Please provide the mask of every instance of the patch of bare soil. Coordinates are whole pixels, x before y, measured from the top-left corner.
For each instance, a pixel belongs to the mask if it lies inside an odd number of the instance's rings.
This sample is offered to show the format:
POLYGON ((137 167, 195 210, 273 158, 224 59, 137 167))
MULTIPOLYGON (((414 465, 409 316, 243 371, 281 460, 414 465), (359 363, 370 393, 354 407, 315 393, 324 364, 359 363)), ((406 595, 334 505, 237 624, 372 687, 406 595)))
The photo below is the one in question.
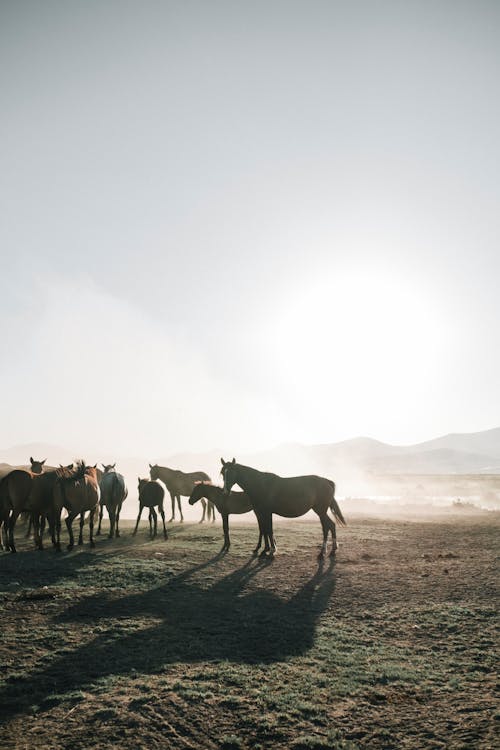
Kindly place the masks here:
POLYGON ((494 748, 499 715, 495 703, 495 651, 498 641, 496 611, 499 516, 492 514, 429 523, 359 518, 338 531, 340 547, 335 561, 317 562, 321 531, 319 522, 275 523, 279 552, 273 561, 250 557, 256 538, 256 526, 232 524, 232 549, 224 556, 218 554, 222 541, 221 526, 170 525, 168 540, 148 541, 144 524, 133 541, 127 528, 119 540, 100 539, 94 551, 85 546, 71 553, 34 552, 29 542, 20 543, 18 555, 0 554, 0 598, 2 602, 0 712, 2 747, 8 750, 31 748, 301 748, 494 748))

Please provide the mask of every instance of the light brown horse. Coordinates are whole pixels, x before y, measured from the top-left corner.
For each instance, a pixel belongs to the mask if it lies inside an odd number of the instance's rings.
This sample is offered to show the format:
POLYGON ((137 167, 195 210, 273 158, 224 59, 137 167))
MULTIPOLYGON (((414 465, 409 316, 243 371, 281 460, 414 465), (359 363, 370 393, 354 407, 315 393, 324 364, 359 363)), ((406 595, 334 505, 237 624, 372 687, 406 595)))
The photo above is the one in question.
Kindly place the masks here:
POLYGON ((272 517, 273 513, 290 518, 300 517, 312 509, 316 512, 320 519, 323 531, 323 542, 319 555, 320 559, 325 556, 329 531, 332 537, 331 557, 337 549, 335 524, 328 514, 328 510, 332 511, 338 522, 345 526, 345 520, 335 498, 335 485, 333 481, 314 475, 284 478, 272 473, 264 472, 236 463, 234 458, 230 463, 221 458, 222 468, 221 472, 224 479, 224 492, 228 494, 234 484, 238 484, 249 496, 264 534, 265 544, 264 554, 268 552, 274 553, 275 545, 272 535, 272 517))
MULTIPOLYGON (((230 491, 229 494, 225 494, 223 489, 208 483, 197 483, 194 488, 189 499, 189 504, 192 505, 201 499, 205 498, 211 502, 217 509, 221 515, 223 523, 224 543, 221 552, 229 550, 230 544, 228 517, 232 514, 242 514, 253 511, 253 505, 248 495, 244 492, 240 492, 230 491)), ((259 541, 254 553, 259 550, 262 542, 263 532, 259 527, 259 541)))
POLYGON ((123 475, 115 471, 116 464, 110 465, 106 465, 102 464, 104 471, 99 483, 101 494, 99 520, 97 535, 100 535, 104 506, 108 511, 110 521, 109 538, 118 537, 120 536, 119 527, 119 519, 122 505, 128 494, 128 492, 123 475))
MULTIPOLYGON (((194 487, 197 482, 211 482, 210 477, 204 472, 200 471, 188 473, 156 465, 149 464, 150 470, 150 478, 153 480, 161 480, 165 485, 171 497, 172 511, 172 515, 168 522, 175 520, 175 500, 177 503, 181 522, 184 521, 181 504, 181 496, 185 496, 189 497, 194 487)), ((209 510, 209 516, 207 520, 210 520, 210 511, 214 522, 215 518, 215 512, 213 506, 209 510)), ((203 509, 203 515, 200 523, 204 521, 205 517, 205 501, 202 501, 203 509)))
POLYGON ((100 491, 97 475, 96 466, 86 466, 85 461, 78 461, 74 469, 57 469, 58 485, 61 495, 61 505, 66 508, 68 515, 65 521, 70 539, 67 549, 72 550, 74 546, 74 537, 72 527, 73 520, 80 514, 80 529, 78 545, 83 545, 83 528, 85 520, 85 512, 90 510, 89 525, 90 546, 95 547, 93 535, 94 522, 99 511, 100 491))
POLYGON ((163 505, 165 492, 162 486, 155 480, 142 479, 138 477, 139 511, 133 535, 136 535, 142 512, 144 507, 149 508, 149 515, 150 537, 153 538, 157 536, 157 515, 155 509, 156 505, 162 518, 164 538, 167 539, 167 532, 165 522, 165 515, 163 505), (154 522, 154 532, 153 529, 153 520, 154 522))

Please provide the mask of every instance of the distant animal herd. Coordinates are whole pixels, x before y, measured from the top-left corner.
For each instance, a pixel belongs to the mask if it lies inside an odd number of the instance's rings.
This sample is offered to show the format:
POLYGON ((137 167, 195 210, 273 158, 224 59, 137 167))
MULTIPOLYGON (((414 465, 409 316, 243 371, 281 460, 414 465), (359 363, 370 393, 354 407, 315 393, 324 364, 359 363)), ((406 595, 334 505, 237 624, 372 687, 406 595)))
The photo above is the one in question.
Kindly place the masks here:
MULTIPOLYGON (((224 539, 222 552, 230 549, 229 516, 254 511, 258 523, 259 539, 253 554, 258 553, 264 542, 263 555, 275 555, 276 545, 273 530, 273 514, 290 518, 297 518, 312 510, 319 516, 324 536, 319 555, 325 557, 329 533, 332 541, 330 555, 334 555, 337 548, 335 520, 345 526, 345 520, 335 498, 335 483, 323 477, 312 475, 286 478, 239 464, 234 458, 230 461, 221 460, 222 488, 213 484, 208 474, 202 471, 189 473, 156 465, 149 465, 149 478, 138 478, 138 494, 139 510, 133 534, 136 536, 144 507, 148 509, 150 538, 157 537, 158 513, 162 521, 164 539, 168 538, 164 507, 165 487, 170 495, 172 512, 169 522, 174 521, 177 507, 181 523, 183 519, 181 497, 189 497, 190 506, 200 501, 203 509, 201 521, 215 521, 215 508, 221 514, 224 539), (239 485, 243 491, 233 491, 233 485, 239 485)), ((90 546, 95 547, 94 528, 97 522, 96 535, 100 535, 104 508, 109 516, 109 538, 120 537, 119 523, 121 508, 129 492, 123 475, 116 471, 116 465, 89 466, 81 460, 67 466, 51 467, 31 457, 29 466, 17 467, 2 464, 0 468, 0 544, 5 551, 16 552, 15 539, 16 522, 22 514, 29 524, 28 535, 33 531, 35 547, 42 550, 44 533, 47 525, 55 551, 61 551, 60 535, 62 514, 66 511, 65 522, 69 536, 68 551, 74 548, 73 521, 79 516, 79 545, 83 544, 83 532, 87 512, 90 546)))

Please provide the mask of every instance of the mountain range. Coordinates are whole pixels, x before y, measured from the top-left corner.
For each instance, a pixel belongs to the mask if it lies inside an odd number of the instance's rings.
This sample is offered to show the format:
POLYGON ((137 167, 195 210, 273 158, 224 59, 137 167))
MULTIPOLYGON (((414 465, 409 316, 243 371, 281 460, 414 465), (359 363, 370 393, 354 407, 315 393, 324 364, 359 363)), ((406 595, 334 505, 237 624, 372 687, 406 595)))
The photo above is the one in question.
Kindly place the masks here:
MULTIPOLYGON (((236 456, 238 461, 266 470, 271 470, 284 475, 311 473, 345 477, 404 474, 500 474, 500 427, 474 433, 454 433, 412 445, 402 446, 392 445, 367 437, 361 437, 334 443, 314 445, 284 444, 265 450, 236 456)), ((230 460, 233 454, 219 449, 200 453, 183 453, 145 458, 129 458, 117 456, 88 456, 89 461, 93 463, 97 460, 116 461, 124 473, 133 477, 147 474, 149 461, 186 470, 206 469, 215 479, 220 468, 220 457, 230 460)), ((0 462, 16 465, 26 464, 31 456, 38 459, 47 458, 47 463, 55 465, 68 463, 81 454, 77 451, 42 443, 32 443, 0 450, 0 462)))

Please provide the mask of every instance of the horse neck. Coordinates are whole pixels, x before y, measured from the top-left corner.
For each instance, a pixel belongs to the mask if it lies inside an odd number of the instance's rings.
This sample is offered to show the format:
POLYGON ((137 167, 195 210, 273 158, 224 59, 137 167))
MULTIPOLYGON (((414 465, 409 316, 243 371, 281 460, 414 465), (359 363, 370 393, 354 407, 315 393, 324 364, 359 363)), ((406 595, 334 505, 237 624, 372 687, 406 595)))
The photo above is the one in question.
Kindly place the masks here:
POLYGON ((249 494, 257 493, 262 493, 263 489, 263 482, 264 474, 256 469, 238 464, 237 482, 243 490, 249 494))
POLYGON ((218 487, 213 485, 205 484, 203 485, 204 497, 213 502, 217 501, 220 497, 222 490, 218 487))
POLYGON ((160 467, 159 465, 158 470, 158 478, 162 480, 165 483, 170 480, 173 476, 175 471, 171 469, 166 467, 160 467))

